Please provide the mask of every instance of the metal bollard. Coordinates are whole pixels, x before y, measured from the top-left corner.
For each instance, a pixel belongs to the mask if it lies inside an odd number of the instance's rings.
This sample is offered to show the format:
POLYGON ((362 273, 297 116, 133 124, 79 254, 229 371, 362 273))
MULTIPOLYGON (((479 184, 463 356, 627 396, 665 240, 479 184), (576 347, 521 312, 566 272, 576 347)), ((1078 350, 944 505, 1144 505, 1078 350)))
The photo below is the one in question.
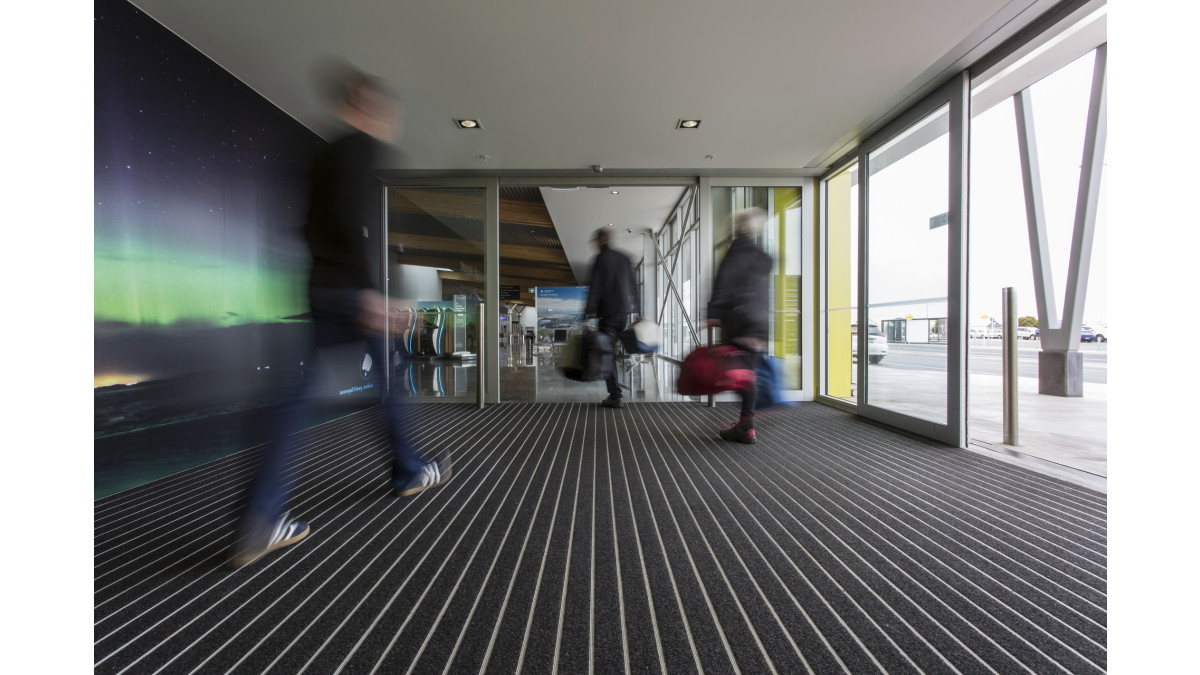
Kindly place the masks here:
POLYGON ((1015 288, 1006 287, 1002 289, 1002 349, 1004 445, 1018 445, 1018 401, 1017 372, 1016 297, 1015 288))

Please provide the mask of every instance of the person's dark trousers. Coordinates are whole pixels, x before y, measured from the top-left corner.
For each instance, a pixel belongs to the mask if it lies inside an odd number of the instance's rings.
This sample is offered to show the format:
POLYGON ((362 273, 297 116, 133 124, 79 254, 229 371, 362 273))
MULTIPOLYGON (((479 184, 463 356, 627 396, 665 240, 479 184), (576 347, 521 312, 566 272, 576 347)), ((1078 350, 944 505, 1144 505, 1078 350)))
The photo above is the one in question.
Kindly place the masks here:
MULTIPOLYGON (((304 449, 297 437, 297 433, 310 426, 321 406, 320 398, 329 394, 320 390, 323 384, 319 374, 322 370, 322 361, 340 347, 366 341, 375 366, 381 374, 388 362, 382 338, 365 338, 348 322, 336 319, 324 319, 318 316, 313 321, 313 344, 306 362, 306 374, 286 405, 283 414, 278 418, 250 489, 246 508, 239 526, 239 535, 264 545, 276 521, 284 512, 297 475, 283 476, 288 460, 304 449)), ((410 443, 410 434, 403 417, 404 398, 394 395, 383 401, 390 437, 393 462, 392 487, 403 486, 412 474, 421 469, 423 463, 410 443)))
MULTIPOLYGON (((597 330, 607 335, 610 339, 614 349, 618 343, 618 334, 628 326, 628 315, 619 315, 617 316, 599 318, 597 330)), ((605 379, 609 395, 613 398, 622 398, 622 391, 618 383, 615 365, 605 379)))
MULTIPOLYGON (((754 425, 754 413, 757 400, 757 385, 756 378, 751 380, 750 385, 740 391, 742 402, 741 414, 737 425, 744 430, 752 429, 754 425)), ((766 356, 761 352, 743 352, 749 368, 756 373, 766 356)))

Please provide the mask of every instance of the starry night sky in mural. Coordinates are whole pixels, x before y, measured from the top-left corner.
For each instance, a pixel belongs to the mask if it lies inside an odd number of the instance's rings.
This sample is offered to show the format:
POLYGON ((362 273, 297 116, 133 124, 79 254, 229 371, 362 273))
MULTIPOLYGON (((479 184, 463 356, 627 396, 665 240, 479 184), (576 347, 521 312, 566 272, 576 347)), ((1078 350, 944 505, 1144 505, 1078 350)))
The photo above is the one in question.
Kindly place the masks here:
POLYGON ((318 367, 308 365, 310 340, 305 287, 309 258, 302 236, 311 161, 325 142, 125 0, 95 1, 94 180, 94 465, 97 497, 212 460, 265 441, 288 393, 306 377, 316 377, 332 405, 330 414, 341 414, 377 402, 379 389, 363 387, 361 347, 331 355, 318 367), (349 381, 363 391, 342 397, 349 381))
POLYGON ((95 4, 95 315, 97 325, 170 326, 181 322, 219 326, 278 321, 304 310, 301 283, 307 262, 299 233, 305 210, 305 175, 314 152, 324 142, 130 4, 109 0, 98 0, 95 4))

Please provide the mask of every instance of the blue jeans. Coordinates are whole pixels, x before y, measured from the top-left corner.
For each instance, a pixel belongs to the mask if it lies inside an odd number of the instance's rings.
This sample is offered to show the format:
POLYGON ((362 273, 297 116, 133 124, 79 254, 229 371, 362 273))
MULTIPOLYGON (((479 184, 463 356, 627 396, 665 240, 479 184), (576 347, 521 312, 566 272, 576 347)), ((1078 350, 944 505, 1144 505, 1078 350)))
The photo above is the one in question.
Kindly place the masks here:
MULTIPOLYGON (((285 406, 283 414, 275 421, 271 442, 267 445, 249 492, 247 505, 239 527, 239 536, 249 538, 246 545, 264 546, 276 521, 283 515, 295 478, 284 478, 285 466, 299 448, 297 434, 310 425, 321 406, 319 369, 312 366, 285 406)), ((362 335, 351 321, 332 315, 325 315, 314 311, 313 344, 306 365, 316 366, 332 348, 366 339, 370 354, 381 369, 389 367, 383 339, 362 335)), ((410 441, 410 431, 402 417, 404 398, 389 395, 383 402, 391 443, 392 465, 391 483, 394 488, 402 486, 424 465, 410 441)))

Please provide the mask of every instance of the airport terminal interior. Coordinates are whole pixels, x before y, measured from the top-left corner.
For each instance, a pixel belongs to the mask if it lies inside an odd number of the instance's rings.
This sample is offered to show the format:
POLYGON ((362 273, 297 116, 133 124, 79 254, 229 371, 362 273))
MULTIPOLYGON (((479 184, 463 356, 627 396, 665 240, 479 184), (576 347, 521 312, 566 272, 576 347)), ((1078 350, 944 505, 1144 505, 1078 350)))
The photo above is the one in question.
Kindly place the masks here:
POLYGON ((872 37, 896 36, 894 70, 881 43, 864 52, 862 65, 809 53, 798 73, 754 41, 728 70, 689 80, 675 56, 641 72, 572 55, 591 39, 581 25, 642 40, 685 28, 725 52, 743 30, 851 40, 866 14, 756 1, 730 23, 641 10, 634 28, 593 8, 550 9, 569 31, 534 30, 521 8, 458 15, 446 8, 327 8, 293 19, 287 5, 101 0, 96 6, 94 669, 97 673, 743 672, 747 673, 1104 672, 1108 670, 1107 348, 1133 332, 1107 322, 1105 178, 1107 6, 1103 0, 936 0, 886 25, 891 3, 873 2, 872 37), (310 159, 338 133, 324 119, 299 67, 332 50, 393 82, 405 98, 403 140, 378 176, 379 228, 365 228, 391 320, 380 352, 358 342, 311 357, 303 222, 310 159), (766 222, 752 241, 770 256, 767 353, 780 400, 757 411, 755 444, 726 442, 718 433, 739 420, 740 394, 680 395, 678 382, 688 355, 724 339, 706 320, 713 284, 745 209, 760 209, 766 222), (249 482, 292 393, 302 384, 320 398, 286 466, 290 515, 312 523, 308 537, 237 570, 226 565, 249 482), (566 377, 596 319, 586 311, 598 228, 633 266, 641 315, 654 334, 649 354, 618 344, 613 359, 624 407, 605 408, 606 383, 566 377), (673 86, 692 90, 658 143, 620 119, 536 115, 536 102, 627 96, 656 111, 673 86), (451 480, 412 497, 393 495, 383 401, 399 398, 411 440, 425 458, 452 457, 451 480), (807 111, 796 133, 767 130, 785 104, 807 111), (931 45, 907 22, 937 22, 943 35, 931 45), (424 40, 452 28, 456 37, 435 53, 424 40), (404 36, 397 48, 386 31, 407 19, 404 36), (765 71, 744 82, 730 76, 752 65, 765 71), (581 147, 596 161, 564 160, 581 147), (505 132, 525 114, 530 131, 505 132))

